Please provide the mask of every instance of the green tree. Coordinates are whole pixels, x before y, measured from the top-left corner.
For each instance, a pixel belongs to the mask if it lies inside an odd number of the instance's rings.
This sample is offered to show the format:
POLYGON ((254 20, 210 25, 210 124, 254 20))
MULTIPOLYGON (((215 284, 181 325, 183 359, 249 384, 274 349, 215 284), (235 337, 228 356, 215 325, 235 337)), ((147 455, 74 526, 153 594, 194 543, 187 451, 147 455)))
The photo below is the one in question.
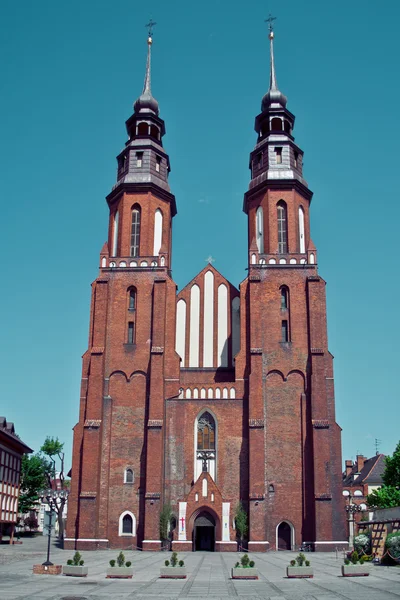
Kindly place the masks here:
MULTIPOLYGON (((45 441, 40 450, 44 456, 44 461, 46 465, 46 469, 45 473, 47 479, 48 487, 54 489, 57 483, 57 489, 65 491, 69 489, 69 481, 65 482, 64 467, 64 454, 63 450, 64 444, 60 442, 58 438, 46 437, 45 441)), ((64 531, 63 513, 65 505, 67 502, 67 493, 64 497, 60 497, 53 505, 57 515, 58 527, 58 535, 59 539, 63 539, 64 531)))
POLYGON ((172 509, 169 503, 164 504, 160 513, 159 523, 160 537, 161 540, 164 541, 168 540, 169 533, 172 516, 172 509))
POLYGON ((393 507, 400 506, 400 490, 393 486, 382 486, 381 488, 372 491, 367 497, 367 503, 370 508, 389 508, 393 507))
POLYGON ((235 526, 237 534, 240 544, 242 544, 243 540, 246 535, 248 531, 248 519, 247 514, 243 507, 241 501, 236 505, 235 512, 235 526))
POLYGON ((18 509, 19 513, 24 514, 28 512, 34 508, 40 497, 40 493, 46 485, 46 470, 48 467, 47 462, 40 454, 29 455, 23 455, 21 465, 20 495, 18 501, 18 509))
POLYGON ((399 488, 400 486, 400 441, 399 441, 392 456, 387 456, 385 459, 385 470, 382 477, 385 486, 391 486, 399 488))

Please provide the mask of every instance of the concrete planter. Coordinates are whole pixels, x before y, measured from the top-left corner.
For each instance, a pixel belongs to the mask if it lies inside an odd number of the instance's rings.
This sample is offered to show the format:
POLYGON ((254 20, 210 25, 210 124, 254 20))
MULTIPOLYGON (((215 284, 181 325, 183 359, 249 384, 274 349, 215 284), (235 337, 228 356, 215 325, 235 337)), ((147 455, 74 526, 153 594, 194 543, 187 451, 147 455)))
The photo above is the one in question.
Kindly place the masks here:
POLYGON ((179 567, 162 567, 160 570, 160 578, 177 579, 183 579, 187 578, 187 571, 185 566, 181 567, 177 566, 179 567))
POLYGON ((240 567, 234 567, 233 569, 232 567, 231 575, 232 579, 249 579, 251 580, 258 579, 258 572, 256 568, 254 566, 253 568, 247 567, 248 568, 240 567))
POLYGON ((287 569, 287 577, 290 578, 313 578, 313 568, 310 566, 301 566, 303 567, 297 566, 288 566, 287 569))
POLYGON ((133 567, 129 567, 123 566, 125 567, 111 567, 107 569, 107 574, 106 578, 120 578, 131 579, 133 575, 133 567))
POLYGON ((63 575, 77 577, 86 577, 88 574, 88 567, 76 565, 65 565, 67 566, 63 566, 63 575))
POLYGON ((364 564, 350 564, 348 565, 342 565, 341 570, 342 568, 342 577, 356 577, 367 576, 371 573, 369 567, 364 564))

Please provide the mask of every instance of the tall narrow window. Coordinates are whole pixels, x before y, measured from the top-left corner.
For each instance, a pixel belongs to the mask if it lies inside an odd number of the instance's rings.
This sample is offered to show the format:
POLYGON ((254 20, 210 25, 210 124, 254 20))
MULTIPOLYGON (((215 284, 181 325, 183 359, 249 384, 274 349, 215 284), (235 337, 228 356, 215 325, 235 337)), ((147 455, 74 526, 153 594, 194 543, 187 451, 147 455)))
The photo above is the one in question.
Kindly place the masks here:
POLYGON ((134 311, 136 308, 136 293, 135 289, 131 288, 129 291, 129 301, 128 308, 130 311, 134 311))
POLYGON ((134 322, 129 322, 128 325, 128 336, 127 343, 129 344, 133 344, 134 342, 134 322))
POLYGON ((281 335, 281 341, 284 342, 289 342, 289 333, 288 322, 287 320, 283 320, 282 322, 281 335))
POLYGON ((134 257, 139 256, 140 236, 140 211, 137 207, 132 210, 132 218, 131 237, 131 241, 130 256, 134 257))
POLYGON ((289 307, 289 292, 287 287, 283 286, 280 291, 281 291, 281 310, 287 310, 289 307))
POLYGON ((283 254, 287 253, 288 249, 287 244, 287 215, 286 204, 282 201, 280 201, 277 206, 278 235, 278 253, 283 254))
POLYGON ((156 156, 156 172, 160 172, 161 158, 162 157, 156 156))
POLYGON ((215 480, 216 443, 216 424, 212 415, 207 411, 200 415, 197 421, 197 429, 196 433, 197 437, 196 444, 196 479, 202 472, 206 471, 210 473, 211 477, 215 480))
POLYGON ((133 470, 129 468, 125 470, 125 483, 133 483, 134 481, 134 477, 133 470))
POLYGON ((153 255, 158 257, 161 247, 162 242, 162 238, 163 216, 161 210, 157 209, 155 212, 154 225, 154 238, 153 255))
POLYGON ((143 152, 137 152, 136 155, 136 165, 139 169, 140 168, 142 167, 143 159, 143 152))
POLYGON ((122 533, 125 534, 132 534, 133 532, 133 521, 131 516, 126 514, 123 518, 122 523, 122 533))
POLYGON ((305 245, 304 224, 304 211, 302 207, 299 207, 299 231, 300 253, 304 254, 305 252, 305 245))
POLYGON ((296 151, 294 151, 294 167, 297 168, 298 166, 298 152, 296 151))
POLYGON ((264 253, 263 227, 263 210, 261 206, 258 208, 256 212, 256 241, 259 253, 264 253))
POLYGON ((276 162, 277 164, 281 164, 282 162, 282 147, 277 147, 275 148, 276 158, 276 162))
POLYGON ((119 218, 119 211, 117 211, 114 216, 113 231, 112 257, 113 255, 113 257, 117 255, 118 236, 119 218))

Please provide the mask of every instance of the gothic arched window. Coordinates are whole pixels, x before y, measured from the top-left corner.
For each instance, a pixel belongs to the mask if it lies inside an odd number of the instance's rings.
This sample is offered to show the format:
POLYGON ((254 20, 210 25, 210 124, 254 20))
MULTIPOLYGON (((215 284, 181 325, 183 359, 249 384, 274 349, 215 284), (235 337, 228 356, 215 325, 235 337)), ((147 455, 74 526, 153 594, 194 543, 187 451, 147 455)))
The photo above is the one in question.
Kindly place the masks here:
POLYGON ((130 256, 135 257, 139 256, 140 240, 140 217, 141 219, 140 208, 136 205, 132 210, 132 216, 131 237, 130 252, 130 256))
POLYGON ((259 253, 264 253, 264 249, 263 228, 263 210, 261 206, 259 206, 256 212, 256 241, 259 253))
POLYGON ((302 207, 300 205, 299 210, 299 231, 300 253, 304 254, 305 252, 305 242, 304 221, 304 211, 302 207))
POLYGON ((197 450, 215 450, 215 420, 209 412, 204 412, 198 420, 197 427, 197 450))
POLYGON ((132 484, 134 481, 134 474, 132 469, 129 468, 125 470, 125 483, 132 484))
POLYGON ((287 235, 287 210, 285 202, 281 201, 277 204, 277 213, 278 235, 278 254, 284 254, 288 252, 287 235))
POLYGON ((281 295, 281 309, 284 310, 290 309, 289 308, 289 291, 287 287, 286 286, 282 286, 280 289, 281 295))
POLYGON ((128 308, 130 311, 134 311, 136 308, 136 292, 135 288, 131 288, 127 291, 129 292, 128 297, 128 308))

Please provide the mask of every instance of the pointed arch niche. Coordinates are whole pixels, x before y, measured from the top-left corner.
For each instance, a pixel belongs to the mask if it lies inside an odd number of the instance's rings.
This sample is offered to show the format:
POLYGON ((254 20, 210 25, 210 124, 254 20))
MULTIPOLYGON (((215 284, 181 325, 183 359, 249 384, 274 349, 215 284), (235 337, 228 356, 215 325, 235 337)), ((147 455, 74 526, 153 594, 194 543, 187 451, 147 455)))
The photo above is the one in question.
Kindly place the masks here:
POLYGON ((161 248, 162 242, 162 238, 163 216, 161 210, 158 208, 155 212, 154 227, 154 240, 153 255, 158 256, 161 248))
POLYGON ((288 251, 287 221, 287 208, 286 203, 282 200, 280 200, 277 205, 277 214, 278 236, 278 254, 286 254, 288 251))
POLYGON ((218 434, 217 419, 211 410, 207 408, 201 411, 198 415, 195 421, 194 438, 194 454, 195 458, 194 471, 194 480, 195 482, 202 473, 203 461, 199 455, 202 451, 206 451, 210 454, 210 458, 207 462, 207 470, 210 474, 213 480, 216 481, 217 465, 217 448, 218 434))
POLYGON ((136 519, 133 513, 129 511, 124 511, 119 518, 119 536, 128 537, 136 537, 136 519))
POLYGON ((256 240, 258 251, 260 254, 264 253, 264 237, 263 210, 261 206, 259 206, 256 212, 256 240))
POLYGON ((112 255, 114 258, 117 254, 118 240, 119 218, 119 211, 117 211, 114 216, 113 223, 113 228, 112 249, 112 255))
POLYGON ((140 205, 135 204, 132 208, 131 227, 130 255, 132 257, 136 257, 140 255, 140 236, 141 214, 140 205))
POLYGON ((305 240, 304 219, 304 211, 302 207, 300 205, 299 210, 299 239, 300 253, 303 254, 305 253, 305 240))

